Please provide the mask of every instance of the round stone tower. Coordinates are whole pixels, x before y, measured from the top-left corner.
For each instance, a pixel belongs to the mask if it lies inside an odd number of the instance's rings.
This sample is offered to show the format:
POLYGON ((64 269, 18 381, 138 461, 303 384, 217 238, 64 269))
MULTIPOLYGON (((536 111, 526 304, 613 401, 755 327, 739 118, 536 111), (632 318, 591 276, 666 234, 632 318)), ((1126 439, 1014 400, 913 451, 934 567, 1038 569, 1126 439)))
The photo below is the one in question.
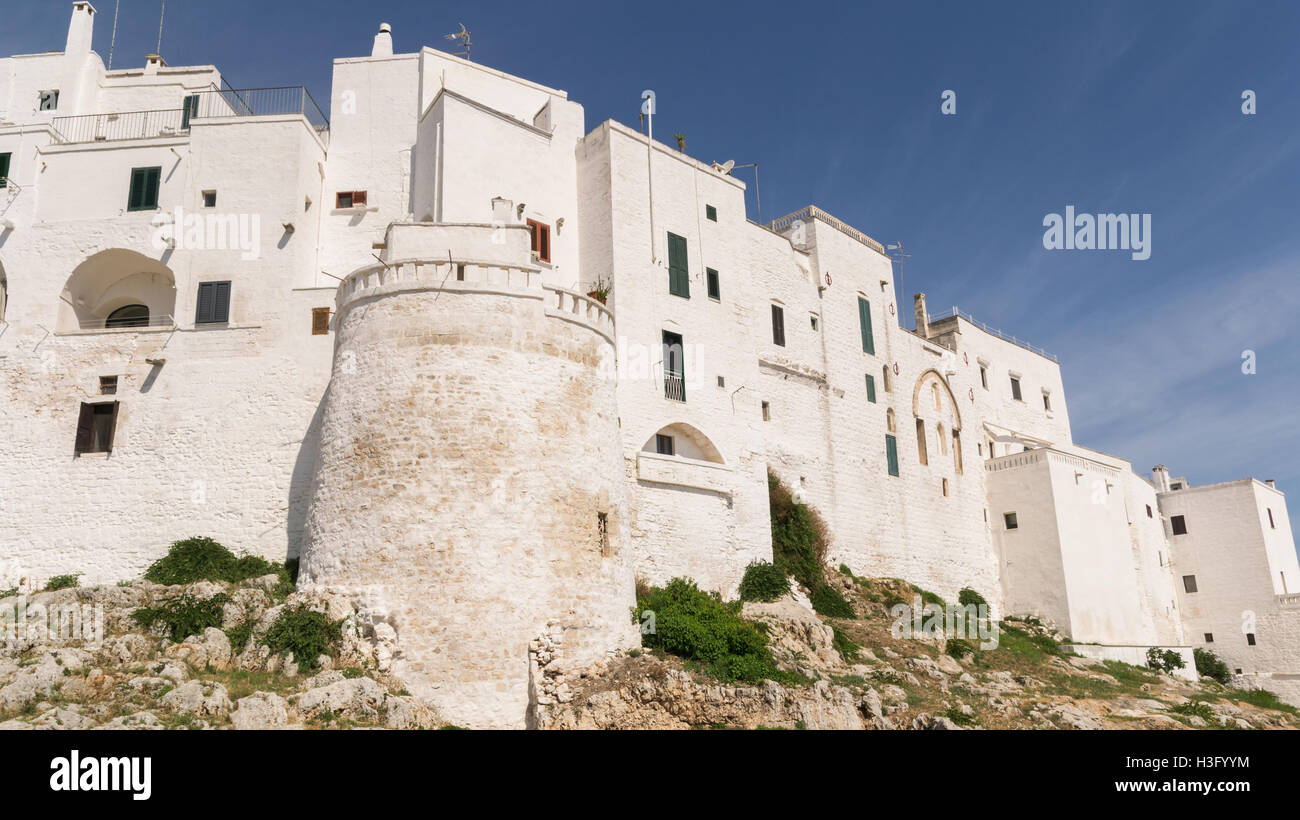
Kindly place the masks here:
POLYGON ((614 383, 605 366, 613 357, 613 318, 603 305, 577 294, 543 285, 539 269, 531 261, 526 229, 471 225, 390 225, 385 263, 355 271, 338 288, 333 372, 323 411, 320 445, 302 555, 301 584, 350 594, 381 634, 397 633, 391 669, 414 694, 433 703, 451 723, 473 727, 526 727, 535 699, 550 696, 543 671, 581 667, 640 641, 629 611, 634 602, 623 463, 619 443, 614 383))

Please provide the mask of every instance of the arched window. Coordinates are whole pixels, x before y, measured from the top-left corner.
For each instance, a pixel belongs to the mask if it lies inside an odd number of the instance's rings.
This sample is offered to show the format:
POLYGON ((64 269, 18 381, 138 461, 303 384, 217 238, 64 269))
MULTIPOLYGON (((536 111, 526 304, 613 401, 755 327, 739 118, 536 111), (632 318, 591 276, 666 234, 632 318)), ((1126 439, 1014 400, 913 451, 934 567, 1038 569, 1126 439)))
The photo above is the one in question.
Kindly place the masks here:
POLYGON ((955 472, 962 475, 963 469, 963 465, 960 434, 958 430, 952 430, 952 447, 953 451, 955 472))
POLYGON ((942 408, 940 387, 939 387, 938 383, 931 383, 935 411, 936 410, 941 410, 942 408))
POLYGON ((926 435, 924 421, 918 417, 916 420, 916 429, 919 463, 923 465, 928 465, 928 457, 926 435))
POLYGON ((887 410, 887 428, 889 433, 896 433, 896 418, 894 410, 891 408, 887 410))
POLYGON ((948 448, 945 429, 943 423, 938 423, 936 435, 939 447, 939 451, 940 455, 947 455, 948 448))
POLYGON ((883 366, 882 372, 883 376, 882 381, 882 385, 885 392, 892 392, 892 380, 889 366, 887 364, 883 366))
POLYGON ((148 325, 150 317, 148 307, 140 304, 133 304, 124 306, 115 310, 105 319, 105 328, 126 327, 140 327, 148 325))

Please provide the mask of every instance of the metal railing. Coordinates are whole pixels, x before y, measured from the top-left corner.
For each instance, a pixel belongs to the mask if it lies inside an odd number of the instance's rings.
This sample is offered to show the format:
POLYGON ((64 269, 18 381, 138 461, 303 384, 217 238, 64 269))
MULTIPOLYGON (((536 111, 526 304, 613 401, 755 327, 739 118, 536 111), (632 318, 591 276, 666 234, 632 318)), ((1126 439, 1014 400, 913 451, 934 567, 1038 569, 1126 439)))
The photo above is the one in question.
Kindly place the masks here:
POLYGON ((817 207, 811 205, 797 211, 774 220, 766 226, 771 230, 780 233, 796 221, 816 219, 821 221, 880 253, 884 253, 883 245, 860 231, 817 207))
POLYGON ((962 311, 957 306, 953 306, 948 312, 932 316, 928 319, 931 324, 949 318, 958 317, 978 327, 989 334, 1042 356, 1059 364, 1059 358, 1043 349, 977 320, 971 315, 962 311))
POLYGON ((197 106, 191 115, 196 118, 211 117, 235 117, 298 114, 304 116, 316 130, 328 130, 328 119, 305 87, 298 86, 250 89, 226 89, 199 92, 197 106))
POLYGON ((671 372, 665 372, 665 395, 668 399, 681 402, 685 402, 684 389, 684 374, 671 372))
POLYGON ((302 115, 317 132, 328 131, 328 119, 304 86, 255 89, 217 89, 201 91, 187 96, 180 108, 57 117, 51 123, 59 142, 67 144, 151 138, 188 134, 191 119, 259 116, 268 115, 302 115))
POLYGON ((161 315, 157 316, 151 316, 145 321, 132 321, 126 320, 109 323, 107 319, 82 319, 78 322, 80 330, 135 330, 153 328, 167 328, 175 325, 174 317, 170 315, 161 315))
POLYGON ((57 117, 51 122, 60 143, 80 143, 137 139, 171 136, 186 133, 183 109, 165 109, 115 113, 57 117))

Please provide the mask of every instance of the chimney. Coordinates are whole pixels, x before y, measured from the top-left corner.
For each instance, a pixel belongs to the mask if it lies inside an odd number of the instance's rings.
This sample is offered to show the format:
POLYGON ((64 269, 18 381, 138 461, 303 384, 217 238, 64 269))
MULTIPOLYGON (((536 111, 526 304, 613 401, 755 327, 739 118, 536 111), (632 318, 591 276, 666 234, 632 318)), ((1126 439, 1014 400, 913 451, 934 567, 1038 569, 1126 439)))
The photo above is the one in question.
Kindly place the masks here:
POLYGON ((159 68, 167 65, 166 61, 158 53, 151 53, 146 56, 146 63, 144 69, 144 75, 156 75, 159 68))
POLYGON ((68 31, 64 54, 79 55, 88 53, 92 49, 94 8, 90 3, 83 0, 73 3, 73 12, 68 31))
POLYGON ((492 206, 492 216, 494 224, 508 225, 513 224, 514 218, 514 203, 510 200, 500 197, 494 197, 491 202, 492 206))
POLYGON ((1165 465, 1158 465, 1152 468, 1152 476, 1157 492, 1170 492, 1170 480, 1169 473, 1165 465))
POLYGON ((925 339, 929 339, 928 314, 926 308, 925 293, 915 293, 914 297, 916 324, 916 333, 925 339))
POLYGON ((1270 488, 1275 489, 1275 480, 1270 478, 1271 479, 1266 479, 1264 483, 1270 488))
POLYGON ((390 23, 381 23, 379 31, 375 36, 371 56, 391 56, 393 53, 393 48, 390 23))

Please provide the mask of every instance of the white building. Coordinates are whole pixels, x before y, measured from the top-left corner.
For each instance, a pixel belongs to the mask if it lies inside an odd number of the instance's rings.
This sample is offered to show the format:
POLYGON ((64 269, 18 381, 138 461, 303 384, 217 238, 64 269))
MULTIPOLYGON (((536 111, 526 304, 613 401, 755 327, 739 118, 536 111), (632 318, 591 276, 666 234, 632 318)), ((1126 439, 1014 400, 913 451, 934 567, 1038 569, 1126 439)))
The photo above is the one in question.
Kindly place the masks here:
POLYGON ((1280 492, 1251 481, 1174 491, 1136 476, 1126 461, 1073 444, 1058 361, 957 311, 931 318, 918 293, 915 332, 901 327, 891 264, 878 242, 812 206, 762 226, 746 218, 742 181, 611 120, 587 131, 583 109, 563 93, 429 48, 397 55, 384 25, 367 57, 335 60, 329 121, 303 89, 229 90, 214 67, 173 67, 151 54, 144 68, 107 71, 90 46, 94 8, 77 1, 64 51, 0 60, 0 423, 0 546, 11 585, 74 570, 99 583, 136 575, 175 539, 198 533, 267 558, 303 557, 303 582, 346 590, 398 636, 397 670, 459 723, 522 725, 548 657, 528 653, 535 639, 560 637, 565 662, 583 663, 637 642, 627 618, 634 575, 657 583, 679 575, 732 594, 748 562, 772 558, 766 477, 770 469, 822 513, 831 530, 830 562, 861 574, 903 577, 951 599, 969 585, 1001 612, 1047 616, 1074 639, 1129 658, 1135 648, 1202 646, 1202 632, 1242 675, 1294 698, 1300 660, 1295 549, 1280 492), (1230 649, 1226 638, 1249 608, 1255 643, 1230 649))

